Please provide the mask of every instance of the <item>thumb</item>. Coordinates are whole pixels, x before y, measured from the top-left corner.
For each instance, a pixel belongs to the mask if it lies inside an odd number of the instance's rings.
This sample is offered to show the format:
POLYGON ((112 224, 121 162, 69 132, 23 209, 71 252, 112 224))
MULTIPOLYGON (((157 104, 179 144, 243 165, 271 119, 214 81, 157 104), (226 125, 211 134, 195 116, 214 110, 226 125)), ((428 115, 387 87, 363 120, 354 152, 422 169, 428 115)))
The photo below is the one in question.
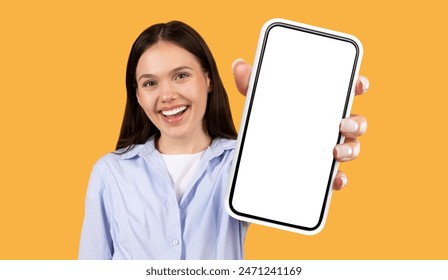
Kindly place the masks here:
POLYGON ((236 59, 232 64, 232 69, 234 76, 236 86, 239 92, 245 96, 247 92, 249 80, 251 72, 251 66, 248 64, 242 59, 236 59))

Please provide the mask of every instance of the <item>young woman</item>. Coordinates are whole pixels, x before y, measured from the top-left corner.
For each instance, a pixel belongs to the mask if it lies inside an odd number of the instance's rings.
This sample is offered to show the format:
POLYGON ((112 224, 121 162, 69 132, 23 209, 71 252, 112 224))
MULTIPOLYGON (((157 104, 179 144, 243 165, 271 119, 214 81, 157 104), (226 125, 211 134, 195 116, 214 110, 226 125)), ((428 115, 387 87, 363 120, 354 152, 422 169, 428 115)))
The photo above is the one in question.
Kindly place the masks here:
MULTIPOLYGON (((84 220, 79 251, 79 259, 243 259, 244 240, 248 224, 231 218, 225 210, 225 196, 237 133, 234 127, 227 95, 219 75, 215 61, 205 42, 197 32, 182 22, 173 21, 165 24, 156 24, 145 30, 133 44, 127 66, 126 77, 127 99, 125 113, 116 151, 101 158, 94 166, 87 191, 84 220)), ((347 138, 347 142, 334 148, 337 160, 350 160, 356 157, 359 151, 359 144, 356 138, 365 132, 366 122, 363 117, 353 116, 341 122, 341 131, 347 138)), ((233 62, 236 85, 242 93, 246 92, 251 67, 240 60, 233 62)), ((340 189, 346 182, 346 176, 340 171, 334 183, 334 189, 340 189)), ((368 81, 364 78, 358 83, 357 93, 365 92, 368 81)))

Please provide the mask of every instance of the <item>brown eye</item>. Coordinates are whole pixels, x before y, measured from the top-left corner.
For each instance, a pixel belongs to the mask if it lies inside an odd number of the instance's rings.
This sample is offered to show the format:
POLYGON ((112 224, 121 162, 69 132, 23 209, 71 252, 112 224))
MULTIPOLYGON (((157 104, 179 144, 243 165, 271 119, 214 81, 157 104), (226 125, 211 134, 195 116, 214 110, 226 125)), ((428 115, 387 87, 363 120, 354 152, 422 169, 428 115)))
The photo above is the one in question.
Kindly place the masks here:
POLYGON ((143 87, 153 87, 157 85, 156 81, 148 80, 150 81, 145 81, 142 86, 143 87))
POLYGON ((182 79, 186 78, 190 76, 188 73, 180 73, 175 76, 175 80, 182 79))

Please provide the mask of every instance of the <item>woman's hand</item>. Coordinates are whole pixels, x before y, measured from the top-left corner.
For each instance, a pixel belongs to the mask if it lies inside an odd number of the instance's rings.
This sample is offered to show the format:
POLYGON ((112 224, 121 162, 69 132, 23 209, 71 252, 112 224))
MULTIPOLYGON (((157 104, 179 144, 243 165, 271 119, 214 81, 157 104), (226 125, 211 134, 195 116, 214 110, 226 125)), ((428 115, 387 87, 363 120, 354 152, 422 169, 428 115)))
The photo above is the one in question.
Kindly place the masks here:
MULTIPOLYGON (((340 132, 345 138, 344 143, 336 145, 333 152, 334 156, 338 162, 344 162, 353 160, 359 155, 360 149, 360 144, 357 138, 365 133, 367 128, 367 120, 362 116, 352 114, 349 118, 342 119, 340 126, 340 132)), ((233 62, 232 66, 236 87, 241 94, 246 95, 251 71, 251 66, 241 59, 238 59, 233 62)), ((344 172, 338 170, 336 177, 333 183, 333 190, 339 190, 347 184, 347 178, 344 172)), ((369 89, 369 82, 367 78, 360 76, 357 82, 355 94, 360 95, 364 94, 369 89)))

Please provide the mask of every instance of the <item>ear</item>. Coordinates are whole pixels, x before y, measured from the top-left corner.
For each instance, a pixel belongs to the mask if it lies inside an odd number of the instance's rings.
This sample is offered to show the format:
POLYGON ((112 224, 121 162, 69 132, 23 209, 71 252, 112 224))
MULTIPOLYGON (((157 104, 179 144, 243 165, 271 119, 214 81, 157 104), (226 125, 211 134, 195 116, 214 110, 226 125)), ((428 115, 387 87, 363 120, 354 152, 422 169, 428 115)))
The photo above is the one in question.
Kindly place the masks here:
POLYGON ((139 88, 135 87, 135 93, 137 100, 139 104, 140 105, 141 105, 140 102, 139 96, 138 89, 139 88))
POLYGON ((208 93, 214 92, 213 91, 213 83, 212 85, 211 80, 209 76, 209 73, 206 73, 206 77, 207 83, 208 93))

